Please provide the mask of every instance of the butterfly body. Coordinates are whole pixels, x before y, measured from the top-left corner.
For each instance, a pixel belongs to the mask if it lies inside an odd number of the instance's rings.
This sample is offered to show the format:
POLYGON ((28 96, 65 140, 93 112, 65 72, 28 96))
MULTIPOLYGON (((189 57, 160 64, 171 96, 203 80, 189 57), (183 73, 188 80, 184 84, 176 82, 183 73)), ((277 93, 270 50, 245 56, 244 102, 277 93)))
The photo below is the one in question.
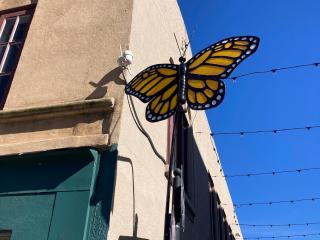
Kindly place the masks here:
POLYGON ((179 80, 178 87, 179 85, 178 92, 178 101, 180 104, 184 104, 185 103, 187 98, 186 97, 186 76, 187 70, 185 61, 187 60, 181 56, 179 59, 180 64, 179 67, 179 80))
POLYGON ((146 119, 151 122, 161 121, 173 115, 176 111, 178 105, 186 102, 191 109, 200 110, 204 110, 218 106, 224 98, 225 92, 225 86, 222 80, 228 77, 231 73, 242 61, 255 52, 259 44, 259 38, 252 36, 244 36, 240 37, 234 37, 222 40, 204 49, 198 53, 188 61, 182 57, 179 58, 180 65, 170 64, 157 64, 147 68, 134 77, 130 83, 126 85, 125 92, 138 98, 145 103, 149 102, 146 111, 146 119))

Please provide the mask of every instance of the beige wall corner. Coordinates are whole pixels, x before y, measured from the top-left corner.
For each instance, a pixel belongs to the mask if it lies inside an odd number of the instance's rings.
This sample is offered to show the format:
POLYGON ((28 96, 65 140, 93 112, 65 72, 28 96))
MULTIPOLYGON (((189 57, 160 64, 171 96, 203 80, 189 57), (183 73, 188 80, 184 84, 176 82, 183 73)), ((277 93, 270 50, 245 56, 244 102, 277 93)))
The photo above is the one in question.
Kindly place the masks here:
MULTIPOLYGON (((137 128, 133 120, 128 107, 127 100, 125 98, 122 110, 120 135, 119 140, 119 156, 117 167, 116 184, 114 198, 114 206, 110 218, 110 226, 108 234, 108 239, 113 240, 118 240, 120 236, 132 236, 134 223, 132 216, 135 212, 138 217, 138 227, 137 238, 159 240, 163 239, 165 205, 165 201, 167 181, 165 177, 165 166, 159 158, 153 152, 148 141, 137 128), (134 183, 134 193, 132 188, 134 183)), ((147 67, 154 64, 161 63, 169 63, 169 58, 173 57, 176 62, 178 61, 178 52, 173 33, 176 33, 179 41, 186 37, 185 29, 179 9, 175 0, 138 0, 133 2, 133 7, 132 26, 130 36, 130 43, 129 47, 134 56, 134 61, 131 67, 132 75, 127 74, 128 80, 147 67)), ((166 157, 167 137, 167 122, 164 121, 152 124, 145 120, 145 111, 146 105, 135 98, 133 99, 137 113, 142 124, 153 140, 156 147, 162 156, 166 157)), ((189 50, 188 54, 190 57, 191 53, 189 50)))

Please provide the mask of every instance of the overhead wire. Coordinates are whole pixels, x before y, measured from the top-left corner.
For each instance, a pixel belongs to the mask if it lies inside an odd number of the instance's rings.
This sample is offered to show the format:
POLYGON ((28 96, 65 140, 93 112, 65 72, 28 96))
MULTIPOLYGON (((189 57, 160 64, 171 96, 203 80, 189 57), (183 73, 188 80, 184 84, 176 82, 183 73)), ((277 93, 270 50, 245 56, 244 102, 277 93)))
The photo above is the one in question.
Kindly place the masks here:
POLYGON ((269 206, 277 204, 294 203, 310 201, 315 202, 320 200, 320 197, 314 197, 312 198, 307 198, 291 200, 284 200, 274 201, 256 202, 238 203, 228 204, 224 203, 220 204, 224 206, 232 205, 237 208, 248 206, 263 205, 269 205, 269 206))
POLYGON ((234 225, 244 227, 268 227, 272 228, 277 227, 289 227, 302 226, 306 226, 308 227, 314 225, 320 225, 320 222, 307 222, 305 223, 295 223, 277 224, 257 224, 237 223, 230 224, 230 225, 234 225))
POLYGON ((285 238, 302 237, 319 236, 320 236, 320 232, 318 233, 301 234, 287 235, 283 235, 267 236, 263 236, 247 237, 241 238, 237 237, 236 239, 243 239, 245 240, 254 239, 258 240, 263 239, 268 239, 285 238))
POLYGON ((304 168, 289 170, 272 171, 266 172, 257 172, 245 173, 233 174, 229 174, 222 176, 216 175, 211 177, 219 178, 218 177, 228 178, 245 177, 259 176, 264 175, 269 175, 273 176, 281 174, 295 173, 299 173, 297 174, 307 171, 316 171, 320 170, 320 167, 313 167, 311 168, 304 168))
MULTIPOLYGON (((320 125, 306 125, 308 126, 301 127, 283 128, 275 129, 263 130, 245 131, 239 131, 221 132, 211 132, 210 134, 211 136, 226 135, 238 135, 253 134, 272 133, 276 134, 276 133, 292 131, 302 130, 306 130, 308 131, 312 129, 320 128, 320 125)), ((199 133, 203 133, 201 132, 196 132, 199 133)))
POLYGON ((319 62, 315 62, 313 63, 309 63, 305 64, 295 65, 283 67, 273 68, 268 70, 256 71, 251 72, 242 74, 227 78, 227 79, 235 81, 236 80, 240 78, 243 78, 248 76, 262 74, 275 73, 281 71, 286 71, 295 69, 300 68, 312 67, 316 67, 320 66, 320 64, 319 62))

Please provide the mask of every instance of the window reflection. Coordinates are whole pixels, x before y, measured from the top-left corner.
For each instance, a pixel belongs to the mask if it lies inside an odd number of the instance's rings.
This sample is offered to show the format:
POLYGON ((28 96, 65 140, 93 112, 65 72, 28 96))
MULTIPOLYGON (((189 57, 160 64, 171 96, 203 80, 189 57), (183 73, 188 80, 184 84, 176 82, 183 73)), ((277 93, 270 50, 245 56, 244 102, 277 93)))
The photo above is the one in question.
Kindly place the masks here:
POLYGON ((5 43, 9 41, 10 37, 16 21, 17 17, 11 17, 13 18, 8 18, 3 21, 2 27, 2 31, 0 39, 0 43, 5 43))
POLYGON ((23 40, 25 35, 28 28, 28 27, 31 17, 30 15, 26 15, 24 16, 20 16, 16 31, 15 32, 13 39, 13 41, 18 42, 22 41, 23 40))

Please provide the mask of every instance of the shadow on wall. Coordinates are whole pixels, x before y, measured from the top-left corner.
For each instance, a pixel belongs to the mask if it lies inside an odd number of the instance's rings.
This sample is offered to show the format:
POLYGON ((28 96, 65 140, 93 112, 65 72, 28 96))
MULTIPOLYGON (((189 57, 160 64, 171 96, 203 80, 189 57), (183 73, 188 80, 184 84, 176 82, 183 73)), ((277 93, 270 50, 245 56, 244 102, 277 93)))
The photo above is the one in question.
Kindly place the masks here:
POLYGON ((108 83, 113 82, 117 84, 118 85, 124 85, 125 83, 123 79, 121 78, 122 72, 122 68, 120 67, 118 67, 112 70, 108 73, 97 83, 93 82, 89 82, 89 84, 95 88, 93 92, 86 98, 86 100, 93 99, 103 98, 107 93, 108 89, 108 83))
POLYGON ((186 212, 185 231, 182 235, 182 239, 186 240, 205 239, 225 239, 232 240, 234 239, 232 231, 226 219, 225 213, 223 209, 223 203, 221 203, 217 194, 214 189, 214 184, 205 165, 194 137, 192 128, 185 128, 184 137, 187 145, 185 161, 184 178, 186 212))
MULTIPOLYGON (((103 98, 107 95, 108 91, 108 87, 109 83, 113 82, 117 85, 125 85, 125 81, 121 78, 122 76, 122 71, 123 71, 121 67, 117 67, 109 72, 100 80, 96 83, 92 81, 88 83, 95 88, 93 92, 88 96, 87 95, 86 100, 103 98)), ((117 126, 120 119, 120 115, 117 119, 113 119, 113 117, 107 118, 109 119, 104 119, 103 123, 102 124, 103 129, 102 130, 103 133, 109 133, 110 136, 112 136, 115 129, 115 126, 117 126), (111 125, 114 125, 113 129, 109 129, 111 125)))

